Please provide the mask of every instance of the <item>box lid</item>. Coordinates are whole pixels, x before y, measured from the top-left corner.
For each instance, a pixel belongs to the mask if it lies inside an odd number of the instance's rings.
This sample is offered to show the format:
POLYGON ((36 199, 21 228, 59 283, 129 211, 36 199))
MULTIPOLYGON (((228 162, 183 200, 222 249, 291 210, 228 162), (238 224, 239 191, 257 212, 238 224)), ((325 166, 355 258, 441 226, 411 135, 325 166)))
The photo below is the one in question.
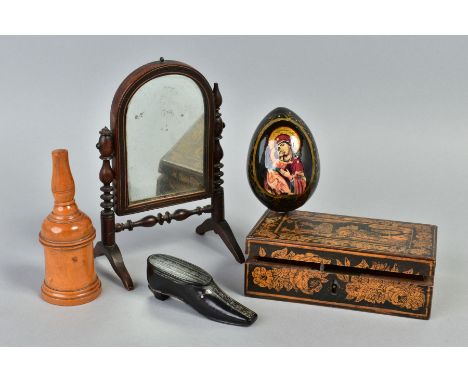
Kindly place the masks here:
POLYGON ((366 268, 381 271, 432 276, 435 268, 437 227, 433 225, 327 214, 303 211, 293 211, 286 214, 267 210, 246 238, 246 252, 252 256, 258 256, 265 260, 282 260, 298 262, 311 262, 351 268, 366 268))

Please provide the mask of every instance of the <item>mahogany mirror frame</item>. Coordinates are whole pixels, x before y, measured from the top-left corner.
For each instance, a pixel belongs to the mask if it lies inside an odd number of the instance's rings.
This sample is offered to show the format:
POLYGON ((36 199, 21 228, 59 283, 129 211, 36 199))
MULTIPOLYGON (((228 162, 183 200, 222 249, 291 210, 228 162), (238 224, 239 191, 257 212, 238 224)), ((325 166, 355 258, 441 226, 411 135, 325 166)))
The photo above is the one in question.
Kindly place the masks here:
POLYGON ((215 109, 213 91, 207 80, 197 71, 188 65, 174 61, 159 61, 154 63, 150 63, 135 70, 121 84, 114 97, 111 109, 111 130, 115 135, 115 141, 117 145, 115 155, 112 161, 112 165, 116 174, 115 181, 116 187, 115 194, 116 198, 115 213, 120 216, 140 212, 211 197, 213 190, 214 152, 215 109), (202 93, 204 104, 204 190, 187 194, 169 196, 149 201, 141 201, 130 204, 129 199, 127 165, 126 119, 129 102, 137 91, 146 83, 156 78, 172 74, 183 75, 191 79, 197 84, 202 93))
POLYGON ((100 137, 96 146, 100 152, 100 159, 103 161, 99 176, 102 183, 101 240, 96 245, 94 251, 95 258, 104 254, 128 291, 134 289, 133 282, 125 266, 121 252, 115 240, 115 233, 127 230, 131 231, 137 227, 151 227, 157 224, 169 223, 173 220, 181 221, 193 215, 199 215, 210 212, 211 216, 195 229, 200 236, 211 230, 218 234, 239 263, 244 263, 244 256, 224 216, 224 199, 222 163, 223 152, 220 143, 221 136, 224 125, 219 111, 222 101, 217 82, 212 88, 203 75, 195 69, 182 62, 161 59, 142 66, 131 73, 121 84, 115 94, 110 112, 111 129, 105 128, 100 131, 100 137), (127 164, 126 115, 129 103, 134 94, 147 82, 159 77, 173 74, 182 75, 192 79, 198 86, 203 96, 205 125, 204 136, 204 190, 178 195, 166 196, 161 199, 152 199, 129 203, 127 164), (147 216, 137 221, 128 220, 124 223, 115 223, 115 215, 122 216, 202 199, 211 198, 211 204, 191 210, 179 209, 174 212, 147 216))

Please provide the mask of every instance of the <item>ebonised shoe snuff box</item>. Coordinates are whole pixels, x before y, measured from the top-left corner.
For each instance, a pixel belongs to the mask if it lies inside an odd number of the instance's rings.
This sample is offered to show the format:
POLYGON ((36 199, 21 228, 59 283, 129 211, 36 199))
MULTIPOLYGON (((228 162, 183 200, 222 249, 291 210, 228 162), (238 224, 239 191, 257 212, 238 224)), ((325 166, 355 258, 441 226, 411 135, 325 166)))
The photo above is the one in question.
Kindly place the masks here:
POLYGON ((209 319, 223 323, 241 326, 249 326, 255 322, 257 318, 257 314, 232 298, 223 291, 214 281, 211 275, 201 268, 184 260, 169 255, 161 254, 155 254, 148 257, 147 262, 147 271, 148 287, 157 299, 163 301, 172 296, 184 302, 209 319))

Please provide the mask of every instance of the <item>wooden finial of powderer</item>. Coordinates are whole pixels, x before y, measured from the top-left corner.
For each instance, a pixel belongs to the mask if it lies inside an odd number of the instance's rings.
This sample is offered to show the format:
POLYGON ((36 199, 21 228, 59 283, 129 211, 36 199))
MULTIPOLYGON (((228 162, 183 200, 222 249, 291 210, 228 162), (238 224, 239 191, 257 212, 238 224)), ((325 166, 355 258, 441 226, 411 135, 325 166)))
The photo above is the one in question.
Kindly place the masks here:
POLYGON ((74 200, 75 190, 74 181, 70 170, 68 158, 68 151, 64 149, 60 149, 52 151, 52 162, 53 166, 51 187, 54 198, 54 209, 43 222, 39 239, 44 248, 45 262, 45 278, 41 290, 42 298, 49 303, 59 305, 80 305, 91 301, 98 297, 101 291, 101 283, 95 272, 93 252, 93 241, 95 237, 95 230, 89 217, 79 210, 74 200))
POLYGON ((51 187, 55 203, 62 203, 71 202, 74 200, 75 190, 75 186, 69 165, 68 156, 68 151, 64 149, 57 149, 52 152, 52 163, 53 167, 51 183, 51 187))

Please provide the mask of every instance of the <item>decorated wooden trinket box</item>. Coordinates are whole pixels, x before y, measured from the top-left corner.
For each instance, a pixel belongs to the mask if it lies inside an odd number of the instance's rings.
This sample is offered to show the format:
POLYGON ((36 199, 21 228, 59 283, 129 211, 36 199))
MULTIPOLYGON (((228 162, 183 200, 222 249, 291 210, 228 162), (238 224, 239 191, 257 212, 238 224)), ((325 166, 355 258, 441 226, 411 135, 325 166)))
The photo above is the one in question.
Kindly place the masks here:
POLYGON ((315 304, 425 319, 430 316, 436 253, 437 226, 375 219, 361 218, 301 211, 284 213, 267 210, 246 238, 246 251, 248 258, 245 267, 245 292, 246 296, 315 304))

